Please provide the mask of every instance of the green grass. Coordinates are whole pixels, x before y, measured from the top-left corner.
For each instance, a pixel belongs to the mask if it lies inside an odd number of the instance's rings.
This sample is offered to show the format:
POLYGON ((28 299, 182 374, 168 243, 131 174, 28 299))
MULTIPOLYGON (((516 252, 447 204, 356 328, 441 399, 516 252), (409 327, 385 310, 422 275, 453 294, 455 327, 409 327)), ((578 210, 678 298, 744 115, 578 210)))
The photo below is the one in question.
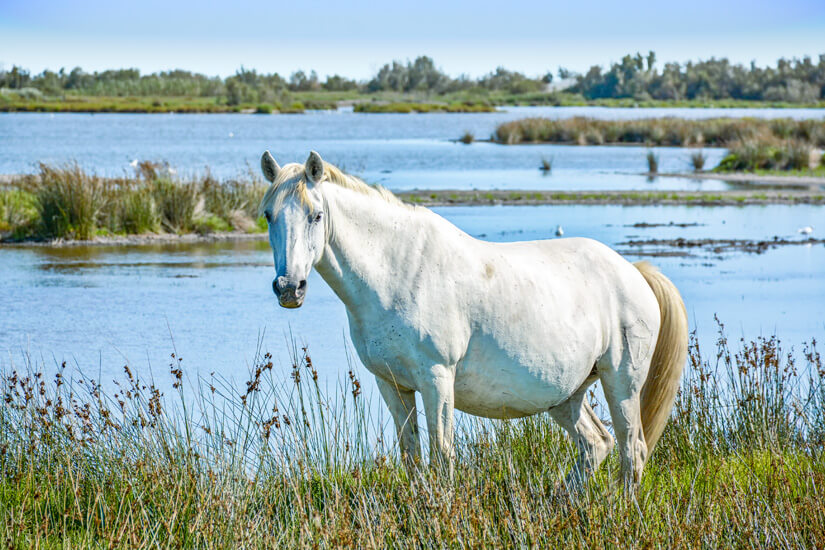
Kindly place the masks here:
POLYGON ((246 181, 236 180, 218 181, 209 174, 187 180, 177 178, 168 166, 144 161, 135 176, 130 178, 103 178, 87 172, 72 164, 60 167, 41 165, 38 174, 19 178, 0 190, 0 236, 5 239, 52 239, 87 240, 101 235, 134 234, 165 232, 180 234, 194 232, 205 233, 231 231, 259 232, 257 206, 265 190, 264 184, 253 175, 246 181))
MULTIPOLYGON (((66 546, 119 548, 182 547, 534 547, 821 547, 825 542, 825 368, 813 343, 790 355, 774 337, 729 346, 721 328, 717 347, 706 353, 692 340, 688 365, 671 419, 648 464, 638 494, 626 494, 615 480, 619 464, 614 451, 582 496, 571 501, 561 483, 577 451, 547 414, 514 421, 490 421, 464 417, 457 426, 455 478, 451 480, 422 466, 412 477, 401 467, 394 441, 382 439, 386 422, 365 399, 353 370, 331 389, 319 384, 315 365, 305 352, 293 353, 291 373, 279 373, 268 353, 256 360, 243 387, 214 377, 195 378, 180 358, 171 355, 167 396, 151 380, 138 378, 128 366, 117 384, 92 380, 63 368, 48 377, 29 359, 19 372, 7 368, 0 377, 4 401, 0 407, 0 536, 9 548, 66 546)), ((596 405, 597 415, 607 416, 603 406, 596 405)))

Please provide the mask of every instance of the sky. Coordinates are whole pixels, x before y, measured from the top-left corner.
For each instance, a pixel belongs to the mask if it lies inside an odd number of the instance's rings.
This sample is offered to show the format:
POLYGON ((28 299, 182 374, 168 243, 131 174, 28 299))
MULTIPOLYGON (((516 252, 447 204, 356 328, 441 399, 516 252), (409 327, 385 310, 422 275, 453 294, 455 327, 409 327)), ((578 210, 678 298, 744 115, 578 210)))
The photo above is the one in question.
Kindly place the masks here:
POLYGON ((413 59, 419 55, 429 55, 447 74, 477 77, 501 66, 535 76, 564 67, 580 72, 595 64, 604 66, 628 53, 655 51, 659 62, 725 57, 740 63, 774 64, 778 58, 825 54, 825 0, 694 0, 687 2, 628 0, 507 1, 425 0, 384 2, 353 0, 308 0, 289 2, 250 0, 217 1, 205 0, 0 0, 0 68, 18 65, 35 72, 79 66, 88 71, 132 67, 148 72, 181 68, 211 75, 228 76, 242 66, 262 72, 277 72, 286 76, 297 70, 315 69, 321 76, 336 74, 366 80, 388 61, 413 59))

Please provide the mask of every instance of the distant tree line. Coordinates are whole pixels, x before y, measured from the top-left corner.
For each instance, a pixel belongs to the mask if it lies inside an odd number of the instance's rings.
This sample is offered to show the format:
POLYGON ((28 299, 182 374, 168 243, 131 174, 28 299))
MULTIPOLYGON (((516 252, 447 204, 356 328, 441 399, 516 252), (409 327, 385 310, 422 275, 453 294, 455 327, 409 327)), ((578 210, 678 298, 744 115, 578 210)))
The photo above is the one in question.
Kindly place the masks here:
POLYGON ((788 60, 783 58, 778 61, 775 67, 758 67, 753 62, 748 66, 730 63, 727 59, 711 59, 682 65, 678 63, 666 63, 660 72, 655 66, 656 56, 652 51, 647 55, 626 55, 620 62, 612 64, 606 72, 599 66, 592 66, 585 74, 576 76, 576 86, 571 90, 581 93, 586 99, 611 98, 632 98, 640 100, 731 99, 781 101, 798 103, 818 101, 825 98, 825 54, 819 56, 818 63, 814 63, 810 57, 788 60))
MULTIPOLYGON (((327 76, 323 81, 315 72, 298 71, 285 78, 276 73, 264 74, 242 68, 226 79, 179 70, 142 75, 138 69, 125 69, 88 73, 79 68, 32 74, 18 66, 0 73, 0 88, 34 90, 47 95, 74 94, 100 96, 183 96, 224 98, 228 104, 275 101, 290 92, 315 91, 375 93, 391 91, 442 94, 461 91, 498 92, 521 94, 546 92, 553 79, 551 71, 538 78, 500 68, 475 80, 465 75, 454 78, 441 71, 430 57, 420 56, 413 61, 385 63, 368 81, 358 81, 338 75, 327 76)), ((581 94, 586 99, 613 98, 634 98, 639 100, 734 99, 798 102, 815 102, 825 98, 825 54, 815 63, 808 57, 790 60, 780 59, 774 67, 745 66, 714 58, 694 63, 666 63, 661 70, 656 68, 656 55, 652 51, 646 56, 629 54, 606 70, 594 65, 586 73, 578 75, 564 68, 557 70, 558 77, 571 85, 569 91, 581 94)))

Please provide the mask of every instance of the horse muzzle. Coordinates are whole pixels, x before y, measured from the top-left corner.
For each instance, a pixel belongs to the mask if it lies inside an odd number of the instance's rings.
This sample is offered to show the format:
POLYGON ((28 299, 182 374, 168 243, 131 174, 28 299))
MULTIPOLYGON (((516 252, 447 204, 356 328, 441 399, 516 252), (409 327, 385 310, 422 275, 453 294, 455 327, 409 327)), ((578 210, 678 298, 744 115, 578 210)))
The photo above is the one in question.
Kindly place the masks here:
POLYGON ((273 293, 277 296, 281 307, 292 309, 299 308, 303 303, 306 293, 307 280, 302 280, 296 284, 285 277, 281 276, 273 280, 273 293))

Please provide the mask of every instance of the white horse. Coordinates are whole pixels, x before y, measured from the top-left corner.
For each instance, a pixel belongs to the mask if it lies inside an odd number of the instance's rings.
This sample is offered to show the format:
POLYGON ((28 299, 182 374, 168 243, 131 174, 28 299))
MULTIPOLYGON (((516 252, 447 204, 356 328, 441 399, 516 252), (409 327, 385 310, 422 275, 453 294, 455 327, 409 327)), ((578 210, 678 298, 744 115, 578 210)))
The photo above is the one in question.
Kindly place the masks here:
POLYGON ((346 306, 352 341, 363 364, 376 378, 377 386, 394 419, 402 456, 413 461, 420 458, 415 392, 421 392, 429 434, 431 461, 453 461, 453 408, 487 418, 515 418, 547 411, 570 434, 579 450, 579 459, 567 481, 579 487, 612 450, 615 441, 584 398, 589 386, 601 379, 619 445, 623 480, 629 487, 639 482, 646 461, 667 422, 686 357, 688 328, 685 307, 675 286, 647 262, 632 264, 598 241, 580 238, 500 244, 477 240, 426 208, 405 205, 385 189, 368 185, 325 162, 313 151, 304 165, 295 163, 280 167, 267 150, 262 157, 262 171, 271 184, 259 208, 268 221, 276 275, 272 285, 282 307, 300 308, 306 293, 306 280, 313 266, 346 306))

